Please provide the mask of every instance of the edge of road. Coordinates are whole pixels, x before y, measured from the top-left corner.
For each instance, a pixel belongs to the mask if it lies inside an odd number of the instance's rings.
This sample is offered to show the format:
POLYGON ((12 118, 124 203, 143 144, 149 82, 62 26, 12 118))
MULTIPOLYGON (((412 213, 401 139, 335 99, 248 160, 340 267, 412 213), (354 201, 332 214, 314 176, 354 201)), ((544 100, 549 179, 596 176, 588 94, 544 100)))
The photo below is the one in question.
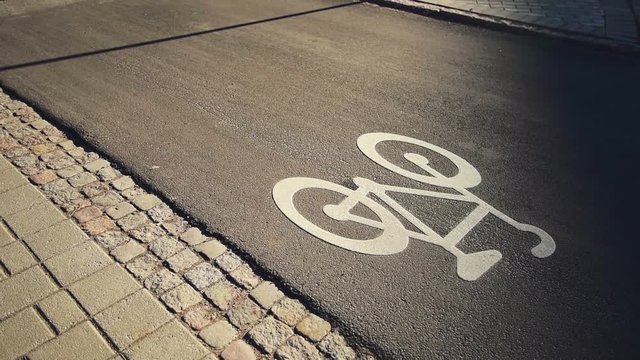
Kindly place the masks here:
POLYGON ((111 167, 125 176, 130 177, 139 188, 146 193, 157 196, 173 213, 187 222, 189 226, 199 229, 203 235, 218 240, 252 269, 253 273, 265 281, 272 282, 283 293, 285 297, 299 301, 309 312, 316 315, 330 323, 332 331, 337 331, 355 351, 357 360, 374 360, 378 358, 389 358, 389 354, 377 344, 367 339, 349 326, 316 300, 295 288, 290 282, 272 271, 262 261, 236 245, 232 238, 222 233, 217 229, 208 225, 204 220, 194 216, 187 209, 176 202, 173 198, 116 157, 112 156, 102 148, 88 140, 86 135, 72 127, 63 119, 51 112, 36 99, 25 94, 0 80, 0 91, 15 100, 22 102, 35 111, 40 117, 48 122, 61 132, 78 147, 82 148, 87 152, 94 152, 102 159, 108 161, 111 167))
POLYGON ((497 30, 520 34, 534 34, 552 38, 619 52, 633 54, 640 54, 640 43, 636 44, 629 42, 618 41, 605 37, 595 36, 541 26, 500 17, 481 14, 415 0, 362 0, 364 2, 382 7, 409 12, 438 19, 497 30))

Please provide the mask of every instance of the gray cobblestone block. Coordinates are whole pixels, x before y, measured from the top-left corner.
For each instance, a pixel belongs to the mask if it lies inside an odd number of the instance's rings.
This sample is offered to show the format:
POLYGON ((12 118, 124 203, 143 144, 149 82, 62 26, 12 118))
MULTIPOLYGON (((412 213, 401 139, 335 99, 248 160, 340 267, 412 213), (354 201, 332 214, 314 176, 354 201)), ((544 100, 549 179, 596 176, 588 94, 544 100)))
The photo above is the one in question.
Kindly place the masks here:
POLYGON ((59 204, 67 203, 71 201, 83 197, 80 193, 63 179, 58 179, 42 186, 43 192, 56 203, 59 204))
POLYGON ((231 252, 227 252, 215 258, 215 263, 222 269, 227 272, 230 272, 234 270, 239 266, 243 264, 241 259, 231 252))
POLYGON ((199 244, 194 247, 195 250, 205 256, 207 259, 212 260, 226 252, 227 248, 217 240, 212 240, 199 244))
POLYGON ((128 200, 132 200, 136 197, 144 193, 144 190, 137 186, 132 187, 125 190, 121 191, 121 195, 128 200))
POLYGON ((40 156, 41 160, 46 163, 47 167, 56 170, 62 169, 75 164, 75 160, 68 156, 61 150, 57 150, 40 156))
POLYGON ((180 235, 180 239, 185 242, 192 246, 195 245, 199 244, 207 240, 206 236, 203 235, 198 228, 190 228, 180 235))
POLYGON ((149 216, 155 223, 160 223, 172 220, 176 218, 176 216, 173 212, 165 203, 158 205, 148 211, 149 216))
POLYGON ((201 302, 203 299, 202 295, 187 284, 183 283, 175 288, 168 291, 160 297, 161 301, 171 309, 174 313, 179 313, 201 302))
POLYGON ((101 181, 109 181, 113 180, 117 178, 122 175, 118 172, 118 171, 110 167, 104 167, 96 172, 96 174, 101 181))
POLYGON ((150 290, 157 294, 162 294, 167 291, 176 287, 183 283, 179 276, 164 268, 160 268, 158 271, 150 275, 145 279, 144 284, 145 287, 150 290))
POLYGON ((111 184, 115 189, 120 191, 128 189, 134 186, 135 185, 133 181, 130 177, 125 176, 111 182, 111 184))
POLYGON ((185 249, 167 259, 167 263, 172 271, 177 272, 182 272, 192 267, 202 261, 202 259, 189 249, 185 249))
POLYGON ((319 341, 330 332, 331 328, 330 324, 326 321, 319 317, 313 314, 311 314, 305 318, 297 324, 296 329, 300 333, 309 339, 315 342, 319 341))
POLYGON ((259 304, 264 308, 268 309, 272 307, 274 303, 281 299, 284 295, 273 283, 266 281, 259 285, 254 289, 250 292, 250 296, 259 304))
POLYGON ((66 140, 59 143, 58 144, 64 151, 69 150, 75 147, 76 147, 72 140, 66 140))
POLYGON ((285 324, 277 320, 271 316, 267 316, 263 321, 248 332, 249 337, 260 349, 269 354, 273 353, 276 349, 284 343, 289 337, 293 335, 293 330, 285 324))
POLYGON ((183 314, 182 318, 190 327, 196 331, 200 331, 201 330, 213 322, 217 317, 217 312, 209 305, 205 301, 199 304, 192 307, 183 314))
POLYGON ((231 323, 237 327, 241 329, 254 324, 258 322, 262 318, 265 313, 263 309, 250 299, 246 298, 233 306, 228 312, 227 315, 231 323))
POLYGON ((98 159, 84 164, 84 168, 88 171, 95 173, 101 169, 109 166, 109 162, 103 159, 98 159))
POLYGON ((111 218, 115 220, 119 219, 136 211, 135 207, 131 204, 127 202, 122 202, 106 209, 105 211, 111 218))
POLYGON ((81 192, 87 196, 88 197, 94 197, 107 192, 110 189, 108 185, 104 183, 96 181, 84 186, 81 188, 81 192))
POLYGON ((185 273, 186 280, 199 290, 202 290, 223 278, 223 274, 217 269, 208 263, 202 263, 185 273))
POLYGON ((162 259, 165 260, 171 256, 182 250, 184 246, 172 237, 165 236, 161 238, 150 243, 149 248, 152 252, 162 259))
POLYGON ((244 288, 249 290, 253 288, 259 284, 261 280, 251 269, 248 264, 242 264, 232 271, 229 274, 234 281, 235 282, 244 288))
POLYGON ((344 338, 340 334, 333 332, 328 335, 318 344, 318 348, 323 352, 330 358, 336 360, 351 360, 356 359, 356 355, 355 351, 348 346, 344 338))
POLYGON ((276 359, 289 360, 305 359, 312 360, 321 360, 324 358, 318 350, 310 343, 301 337, 296 335, 294 335, 288 339, 284 346, 280 347, 276 352, 276 359))
POLYGON ((40 143, 31 147, 31 152, 38 156, 44 154, 48 153, 57 149, 57 145, 53 143, 49 142, 43 142, 45 143, 40 143))
POLYGON ((232 303, 241 295, 241 291, 235 286, 226 280, 222 280, 215 283, 204 291, 205 296, 215 305, 222 310, 227 310, 232 303))
POLYGON ((284 297, 279 302, 272 306, 271 311, 278 319, 290 326, 294 326, 303 319, 307 315, 307 311, 303 304, 296 300, 284 297))
POLYGON ((72 165, 56 171, 57 175, 63 178, 69 178, 83 172, 83 168, 77 164, 73 164, 75 165, 72 165))
POLYGON ((140 280, 148 277, 152 274, 160 269, 161 265, 161 261, 148 252, 140 256, 127 263, 126 267, 134 276, 140 280))
POLYGON ((103 208, 107 207, 112 206, 124 200, 120 195, 112 191, 92 197, 91 198, 92 203, 97 206, 103 208))
POLYGON ((158 226, 154 224, 147 224, 136 228, 129 231, 130 235, 136 239, 144 243, 149 243, 158 239, 162 237, 166 236, 166 232, 158 226))
POLYGON ((141 212, 137 212, 126 216, 118 220, 117 223, 120 228, 126 231, 128 231, 148 223, 148 218, 145 214, 141 212))
POLYGON ((97 178, 92 174, 88 172, 83 172, 68 178, 67 180, 72 186, 76 188, 84 186, 96 181, 97 181, 97 178))
POLYGON ((238 336, 238 334, 235 328, 225 320, 221 320, 211 325, 200 331, 199 336, 201 338, 210 346, 217 350, 221 350, 227 346, 232 341, 238 336))
POLYGON ((161 203, 160 199, 154 195, 150 194, 141 194, 133 199, 133 203, 137 208, 141 210, 146 211, 161 203))
POLYGON ((130 241, 121 245, 112 250, 110 253, 118 262, 122 263, 126 263, 138 256, 144 253, 146 249, 138 243, 134 241, 130 241))
POLYGON ((103 247, 109 250, 111 250, 130 241, 130 239, 128 235, 118 230, 113 231, 107 231, 100 234, 95 237, 96 241, 103 247))
POLYGON ((82 198, 78 198, 65 203, 59 205, 61 209, 67 213, 72 213, 75 211, 91 205, 91 203, 88 199, 82 198))
POLYGON ((162 223, 162 227, 170 234, 175 236, 179 236, 189 228, 189 226, 187 222, 183 220, 179 219, 177 219, 170 222, 164 222, 162 223))

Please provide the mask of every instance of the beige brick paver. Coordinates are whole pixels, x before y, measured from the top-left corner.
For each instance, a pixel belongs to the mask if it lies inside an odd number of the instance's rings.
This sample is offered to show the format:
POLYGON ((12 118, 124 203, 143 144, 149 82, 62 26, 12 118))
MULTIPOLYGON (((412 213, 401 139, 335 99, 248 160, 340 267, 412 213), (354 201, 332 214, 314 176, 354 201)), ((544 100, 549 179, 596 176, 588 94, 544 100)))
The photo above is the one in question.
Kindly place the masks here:
POLYGON ((0 319, 25 307, 47 296, 57 290, 57 286, 46 274, 40 266, 34 266, 5 280, 0 283, 0 319))
POLYGON ((28 184, 0 194, 0 217, 4 217, 30 207, 38 203, 46 201, 46 198, 34 187, 28 184))
POLYGON ((70 288, 71 292, 91 315, 95 314, 105 309, 111 305, 140 289, 141 285, 125 270, 118 264, 114 263, 75 283, 70 288))
POLYGON ((70 359, 99 360, 108 359, 115 354, 108 344, 100 335, 93 325, 88 322, 84 322, 34 350, 29 355, 29 360, 65 360, 70 359))
POLYGON ((88 236, 70 220, 65 220, 50 227, 29 235, 24 238, 25 241, 39 258, 43 260, 62 253, 75 246, 88 240, 88 236))
POLYGON ((86 317, 84 313, 77 304, 66 291, 59 291, 42 300, 38 303, 38 307, 49 321, 54 327, 58 333, 62 333, 68 329, 86 319, 86 317))
POLYGON ((113 261, 110 257, 103 252, 94 242, 86 242, 69 250, 46 261, 45 265, 54 275, 59 282, 64 285, 70 284, 104 267, 113 261))
POLYGON ((8 228, 1 222, 0 223, 0 246, 4 246, 15 241, 16 240, 10 232, 8 228))
POLYGON ((5 220, 10 228, 20 237, 23 237, 30 234, 49 227, 52 225, 62 221, 66 218, 62 212, 49 202, 43 202, 5 217, 5 220))
POLYGON ((187 330, 175 319, 160 328, 145 338, 134 344, 128 349, 125 352, 131 360, 161 359, 174 360, 172 359, 191 360, 197 360, 208 354, 208 350, 187 330))
POLYGON ((8 269, 11 274, 14 274, 35 265, 37 262, 25 246, 19 242, 15 242, 0 248, 0 262, 8 269))
POLYGON ((0 170, 0 194, 10 190, 22 185, 29 183, 19 172, 13 168, 8 169, 0 170))
POLYGON ((44 342, 54 337, 53 331, 48 327, 46 323, 31 306, 10 318, 0 322, 0 359, 13 359, 29 351, 44 342))

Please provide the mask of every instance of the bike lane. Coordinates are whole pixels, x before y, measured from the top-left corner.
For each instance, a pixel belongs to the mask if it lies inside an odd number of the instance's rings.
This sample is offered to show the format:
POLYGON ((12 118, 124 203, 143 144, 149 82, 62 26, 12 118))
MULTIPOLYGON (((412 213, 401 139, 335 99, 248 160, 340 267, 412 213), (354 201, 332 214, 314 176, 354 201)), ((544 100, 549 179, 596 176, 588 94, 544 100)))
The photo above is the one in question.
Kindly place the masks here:
MULTIPOLYGON (((56 117, 195 218, 227 237, 227 242, 286 283, 307 302, 342 325, 345 332, 375 346, 384 358, 464 357, 535 358, 573 357, 586 358, 631 355, 637 317, 629 294, 635 287, 630 270, 633 230, 628 223, 632 200, 625 191, 632 183, 623 170, 637 158, 630 135, 636 132, 630 120, 639 111, 632 98, 639 79, 637 63, 629 59, 573 46, 445 23, 360 4, 328 12, 176 42, 0 72, 1 82, 56 117), (364 156, 355 143, 361 135, 377 131, 403 135, 433 144, 462 157, 477 169, 483 181, 468 191, 513 219, 542 228, 556 241, 556 252, 543 260, 530 255, 538 240, 495 217, 486 218, 457 246, 465 252, 497 250, 503 257, 476 281, 463 281, 457 274, 455 256, 436 245, 409 239, 403 252, 381 256, 359 254, 328 244, 300 229, 279 210, 272 197, 273 187, 284 178, 312 177, 353 189, 356 176, 399 187, 440 190, 390 172, 364 156)), ((3 66, 54 55, 58 56, 94 49, 97 38, 107 47, 205 28, 213 28, 336 4, 320 1, 297 3, 282 1, 276 5, 187 2, 181 7, 138 0, 129 7, 120 2, 78 5, 56 10, 54 20, 44 14, 3 21, 1 36, 7 50, 0 58, 3 66), (135 25, 144 39, 133 39, 122 30, 135 25), (101 38, 100 29, 110 29, 113 38, 101 38)), ((473 210, 473 205, 400 193, 395 200, 440 235, 446 234, 473 210)), ((322 213, 323 206, 341 200, 326 192, 299 194, 301 211, 315 223, 346 236, 369 240, 379 233, 371 227, 332 221, 322 213)), ((376 151, 413 172, 420 172, 402 154, 422 151, 412 146, 381 144, 376 151)), ((454 176, 455 168, 445 158, 426 152, 431 165, 445 176, 454 176)))

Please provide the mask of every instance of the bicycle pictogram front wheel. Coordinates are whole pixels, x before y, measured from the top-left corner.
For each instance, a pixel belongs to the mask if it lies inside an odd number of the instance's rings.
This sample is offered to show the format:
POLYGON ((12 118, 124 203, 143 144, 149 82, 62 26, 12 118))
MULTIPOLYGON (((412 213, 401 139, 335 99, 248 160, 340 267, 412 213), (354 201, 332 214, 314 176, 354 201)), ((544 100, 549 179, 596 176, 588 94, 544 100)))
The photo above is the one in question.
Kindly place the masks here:
MULTIPOLYGON (((354 196, 355 191, 334 183, 320 179, 300 177, 294 177, 281 180, 273 187, 273 198, 279 209, 292 221, 298 226, 312 235, 330 244, 355 252, 372 255, 388 255, 400 252, 407 247, 409 239, 401 222, 386 208, 365 196, 358 196, 358 202, 374 213, 380 220, 377 227, 383 231, 376 237, 368 240, 354 239, 342 236, 322 228, 308 219, 299 212, 294 203, 294 197, 299 191, 307 189, 317 189, 328 190, 346 196, 344 197, 354 196)), ((357 217, 350 217, 350 220, 357 221, 357 217)))

